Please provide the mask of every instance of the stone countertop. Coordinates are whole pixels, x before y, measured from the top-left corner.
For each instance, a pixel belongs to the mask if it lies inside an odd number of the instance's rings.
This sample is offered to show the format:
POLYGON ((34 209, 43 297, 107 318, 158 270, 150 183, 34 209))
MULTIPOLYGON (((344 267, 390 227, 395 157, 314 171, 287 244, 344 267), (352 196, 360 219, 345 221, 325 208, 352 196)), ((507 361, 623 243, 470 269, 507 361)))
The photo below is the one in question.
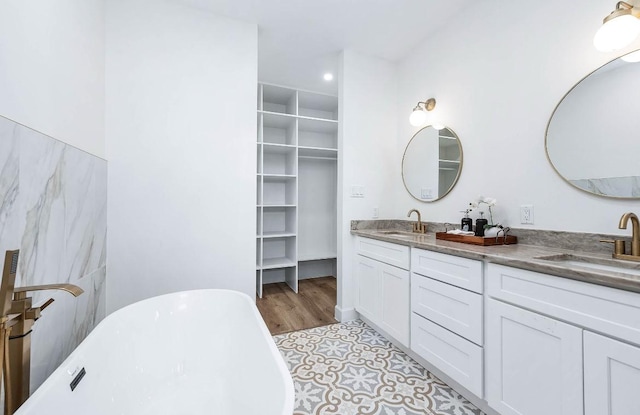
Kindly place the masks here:
POLYGON ((606 264, 622 263, 622 267, 629 267, 640 273, 640 264, 627 261, 613 260, 610 254, 578 251, 532 245, 516 244, 508 245, 481 246, 435 239, 435 233, 419 234, 412 234, 398 230, 403 234, 397 235, 382 233, 394 229, 364 229, 360 230, 351 230, 351 234, 359 236, 427 250, 519 268, 528 270, 586 282, 640 293, 640 275, 629 274, 622 272, 591 269, 580 266, 568 266, 560 262, 545 260, 539 257, 559 255, 568 255, 578 257, 588 257, 591 261, 606 264))

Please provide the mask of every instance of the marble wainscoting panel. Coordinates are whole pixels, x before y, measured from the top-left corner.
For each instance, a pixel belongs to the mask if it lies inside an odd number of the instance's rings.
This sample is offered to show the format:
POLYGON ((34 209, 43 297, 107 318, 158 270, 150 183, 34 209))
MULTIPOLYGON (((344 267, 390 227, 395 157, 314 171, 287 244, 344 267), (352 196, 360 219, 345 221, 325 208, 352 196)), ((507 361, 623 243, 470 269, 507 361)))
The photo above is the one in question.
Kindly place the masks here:
POLYGON ((21 126, 20 131, 20 188, 19 197, 20 201, 22 241, 16 285, 36 285, 53 282, 64 282, 65 224, 65 203, 63 195, 63 173, 65 144, 21 126))
POLYGON ((66 358, 88 335, 106 315, 106 268, 102 267, 91 274, 84 277, 74 283, 85 291, 77 298, 66 292, 54 291, 47 292, 42 299, 55 298, 54 303, 43 312, 41 318, 36 324, 32 333, 32 356, 31 389, 32 393, 66 358))
POLYGON ((18 211, 19 171, 19 132, 18 125, 4 118, 0 117, 0 256, 0 264, 3 263, 5 251, 20 248, 19 216, 18 211))
POLYGON ((32 336, 32 389, 40 385, 105 316, 106 274, 107 165, 106 161, 4 118, 0 117, 0 246, 3 250, 20 248, 20 256, 16 286, 48 284, 66 282, 78 285, 86 291, 78 299, 63 291, 37 291, 32 294, 34 305, 53 297, 56 301, 43 312, 41 319, 36 322, 32 336))
POLYGON ((94 270, 106 267, 107 231, 107 161, 100 159, 96 159, 94 170, 92 187, 94 187, 95 198, 94 217, 94 232, 91 247, 91 253, 89 258, 88 267, 89 270, 94 270))
POLYGON ((106 233, 106 162, 95 157, 90 157, 85 153, 77 149, 67 146, 64 153, 62 174, 63 190, 63 195, 65 206, 65 258, 62 278, 69 282, 73 282, 93 272, 104 264, 104 253, 106 233))

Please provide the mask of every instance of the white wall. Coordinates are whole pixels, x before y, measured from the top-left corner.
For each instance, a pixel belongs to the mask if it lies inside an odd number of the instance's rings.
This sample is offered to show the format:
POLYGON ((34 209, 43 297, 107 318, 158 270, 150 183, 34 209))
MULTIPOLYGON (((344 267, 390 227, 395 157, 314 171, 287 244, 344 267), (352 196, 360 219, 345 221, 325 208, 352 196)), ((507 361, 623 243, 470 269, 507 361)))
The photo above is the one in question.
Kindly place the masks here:
MULTIPOLYGON (((535 212, 533 228, 571 231, 631 234, 617 229, 619 217, 626 211, 638 211, 638 202, 608 199, 588 194, 574 188, 559 177, 546 159, 544 147, 545 130, 552 111, 568 90, 590 72, 617 55, 597 52, 592 45, 593 35, 614 4, 597 0, 582 1, 579 6, 569 2, 534 2, 526 5, 498 0, 485 0, 468 8, 439 32, 424 40, 419 48, 399 64, 399 93, 398 110, 399 121, 398 149, 402 151, 416 129, 409 125, 408 117, 416 102, 432 96, 436 98, 441 119, 459 135, 464 151, 464 165, 459 182, 449 195, 440 201, 424 205, 416 201, 405 192, 399 173, 393 176, 396 199, 393 216, 400 218, 410 207, 419 207, 427 220, 458 222, 462 215, 458 212, 480 194, 497 198, 499 203, 493 214, 500 221, 511 226, 528 226, 519 224, 519 205, 533 203, 535 212)), ((401 159, 393 161, 399 166, 401 159)))
POLYGON ((104 0, 58 0, 54 1, 36 0, 29 1, 5 0, 0 3, 0 115, 22 124, 100 157, 105 157, 104 123, 104 0))
POLYGON ((354 219, 372 219, 373 207, 378 207, 380 218, 387 218, 395 214, 392 201, 389 195, 392 191, 393 177, 400 176, 400 164, 396 159, 395 137, 397 133, 396 110, 396 66, 384 60, 364 56, 349 50, 343 52, 341 59, 340 84, 340 118, 338 178, 338 250, 341 254, 338 260, 338 281, 337 316, 348 318, 353 306, 354 293, 353 262, 353 238, 350 233, 350 221, 354 219), (365 186, 365 198, 350 198, 351 187, 355 186, 365 186))
POLYGON ((200 288, 227 288, 239 290, 253 296, 255 292, 255 197, 257 69, 257 27, 165 1, 135 0, 110 0, 107 4, 106 70, 107 80, 106 113, 107 154, 109 162, 108 248, 109 252, 108 312, 138 300, 173 291, 200 288))

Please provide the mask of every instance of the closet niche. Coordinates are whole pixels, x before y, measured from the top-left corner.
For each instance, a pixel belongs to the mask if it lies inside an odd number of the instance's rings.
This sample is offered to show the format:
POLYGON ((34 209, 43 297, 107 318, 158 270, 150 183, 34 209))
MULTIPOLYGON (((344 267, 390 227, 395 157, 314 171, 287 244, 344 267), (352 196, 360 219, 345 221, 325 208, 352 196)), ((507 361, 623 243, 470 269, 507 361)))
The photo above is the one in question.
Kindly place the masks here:
POLYGON ((256 287, 258 296, 262 297, 264 283, 286 282, 293 291, 298 292, 298 279, 336 275, 337 241, 337 173, 338 97, 262 83, 258 85, 257 185, 256 287))

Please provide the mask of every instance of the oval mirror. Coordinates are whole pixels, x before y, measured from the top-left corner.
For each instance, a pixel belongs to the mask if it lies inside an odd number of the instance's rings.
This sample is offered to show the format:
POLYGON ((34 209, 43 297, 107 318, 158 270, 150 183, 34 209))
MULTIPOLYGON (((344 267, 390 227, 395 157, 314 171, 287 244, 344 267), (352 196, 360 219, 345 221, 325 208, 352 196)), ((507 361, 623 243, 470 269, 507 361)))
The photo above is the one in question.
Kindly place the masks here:
POLYGON ((547 127, 545 144, 548 160, 559 175, 569 183, 579 189, 602 196, 633 199, 640 198, 640 165, 637 161, 640 153, 640 118, 635 114, 636 103, 640 101, 640 63, 633 63, 633 52, 606 64, 585 77, 566 94, 554 110, 547 127))
POLYGON ((432 202, 440 199, 448 194, 455 185, 460 175, 462 164, 462 148, 459 138, 451 129, 445 128, 438 130, 431 126, 426 126, 420 130, 412 137, 405 150, 402 162, 402 175, 404 184, 407 190, 415 199, 425 202, 432 202))

